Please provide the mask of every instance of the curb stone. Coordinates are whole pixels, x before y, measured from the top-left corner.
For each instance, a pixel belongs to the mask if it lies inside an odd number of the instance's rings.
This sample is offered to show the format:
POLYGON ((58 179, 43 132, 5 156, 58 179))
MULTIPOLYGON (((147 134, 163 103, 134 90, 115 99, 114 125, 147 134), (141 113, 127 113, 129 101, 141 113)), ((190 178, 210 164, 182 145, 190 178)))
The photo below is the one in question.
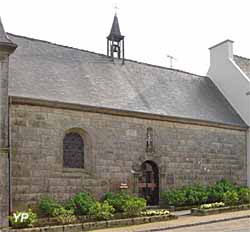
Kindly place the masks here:
POLYGON ((172 220, 177 219, 178 217, 174 215, 168 214, 170 215, 164 215, 141 217, 118 219, 104 221, 86 222, 77 224, 57 225, 40 227, 28 228, 13 229, 9 227, 10 228, 4 228, 2 231, 0 228, 0 232, 73 232, 86 231, 100 229, 114 228, 115 227, 134 225, 142 224, 152 222, 156 222, 172 220))
POLYGON ((154 232, 166 230, 175 229, 183 228, 188 227, 203 225, 215 223, 227 221, 243 219, 248 218, 250 218, 250 215, 245 215, 243 216, 228 218, 214 220, 201 222, 186 224, 182 225, 172 226, 161 228, 146 230, 137 230, 134 232, 154 232))

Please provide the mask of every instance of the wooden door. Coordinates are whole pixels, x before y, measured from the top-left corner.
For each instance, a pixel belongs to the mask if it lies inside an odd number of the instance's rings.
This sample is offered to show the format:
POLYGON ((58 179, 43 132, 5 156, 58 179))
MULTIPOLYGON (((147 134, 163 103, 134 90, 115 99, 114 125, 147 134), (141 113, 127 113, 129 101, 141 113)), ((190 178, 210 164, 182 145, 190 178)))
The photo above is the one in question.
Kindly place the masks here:
POLYGON ((157 165, 154 162, 150 161, 145 161, 141 166, 141 172, 139 176, 139 195, 147 200, 147 204, 150 205, 158 205, 159 201, 159 173, 157 165))

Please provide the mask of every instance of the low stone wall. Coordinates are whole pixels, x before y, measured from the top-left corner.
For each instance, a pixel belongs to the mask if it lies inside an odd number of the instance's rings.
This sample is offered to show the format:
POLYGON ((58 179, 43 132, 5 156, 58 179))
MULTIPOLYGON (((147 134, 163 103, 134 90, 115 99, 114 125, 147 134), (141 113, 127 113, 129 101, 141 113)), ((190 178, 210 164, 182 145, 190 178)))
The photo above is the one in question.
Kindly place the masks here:
POLYGON ((217 208, 206 209, 192 208, 191 211, 191 215, 196 216, 203 216, 215 214, 227 212, 230 212, 242 210, 246 210, 250 209, 250 204, 244 204, 246 205, 232 206, 217 208))
POLYGON ((91 230, 98 229, 109 228, 113 227, 124 226, 140 224, 154 222, 171 220, 179 218, 178 217, 174 215, 160 215, 162 216, 141 217, 123 219, 113 220, 102 221, 92 222, 88 222, 76 224, 63 225, 53 226, 39 227, 31 228, 19 229, 15 229, 7 228, 2 230, 2 232, 55 232, 78 232, 91 230))

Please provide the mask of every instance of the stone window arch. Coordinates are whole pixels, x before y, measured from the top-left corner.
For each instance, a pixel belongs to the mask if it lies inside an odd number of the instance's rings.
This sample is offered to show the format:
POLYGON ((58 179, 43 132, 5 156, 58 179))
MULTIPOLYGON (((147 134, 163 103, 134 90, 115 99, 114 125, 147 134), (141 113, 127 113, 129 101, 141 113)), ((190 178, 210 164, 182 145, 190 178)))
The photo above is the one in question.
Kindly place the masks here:
POLYGON ((84 168, 84 160, 85 156, 84 151, 85 150, 84 147, 85 146, 83 137, 78 133, 73 131, 71 131, 65 134, 63 141, 63 167, 68 168, 84 168))

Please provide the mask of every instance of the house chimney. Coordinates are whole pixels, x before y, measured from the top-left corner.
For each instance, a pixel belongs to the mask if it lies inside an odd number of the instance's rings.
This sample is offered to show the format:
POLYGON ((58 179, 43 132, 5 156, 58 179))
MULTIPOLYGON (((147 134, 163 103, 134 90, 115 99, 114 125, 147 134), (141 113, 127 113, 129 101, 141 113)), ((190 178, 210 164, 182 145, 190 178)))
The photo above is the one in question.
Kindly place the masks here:
POLYGON ((218 64, 223 63, 223 61, 225 61, 229 59, 233 59, 233 41, 231 40, 226 40, 209 48, 210 52, 210 66, 218 64))

